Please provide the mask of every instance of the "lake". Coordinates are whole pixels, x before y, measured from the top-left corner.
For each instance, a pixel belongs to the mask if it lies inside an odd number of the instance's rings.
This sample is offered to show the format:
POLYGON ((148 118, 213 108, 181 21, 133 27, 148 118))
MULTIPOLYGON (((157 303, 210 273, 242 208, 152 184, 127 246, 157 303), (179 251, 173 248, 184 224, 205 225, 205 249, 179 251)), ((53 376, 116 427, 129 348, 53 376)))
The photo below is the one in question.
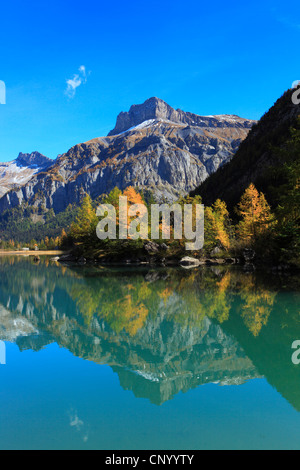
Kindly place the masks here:
POLYGON ((269 272, 244 272, 241 268, 205 267, 191 270, 157 268, 70 267, 52 263, 46 256, 36 265, 31 257, 0 257, 0 379, 0 449, 130 449, 184 450, 205 449, 300 449, 300 365, 292 363, 293 342, 300 339, 300 276, 275 275, 269 272))

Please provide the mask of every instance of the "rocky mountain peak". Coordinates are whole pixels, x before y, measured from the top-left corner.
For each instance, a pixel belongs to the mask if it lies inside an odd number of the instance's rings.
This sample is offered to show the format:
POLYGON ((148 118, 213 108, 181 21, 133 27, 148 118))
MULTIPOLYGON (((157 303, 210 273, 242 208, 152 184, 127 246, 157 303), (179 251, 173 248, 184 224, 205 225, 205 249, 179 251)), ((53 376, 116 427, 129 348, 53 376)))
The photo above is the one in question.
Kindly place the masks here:
POLYGON ((156 97, 152 97, 144 102, 143 104, 135 105, 131 106, 129 112, 122 112, 118 115, 116 124, 115 128, 107 135, 111 136, 119 134, 146 121, 156 119, 162 119, 173 120, 169 118, 171 118, 176 111, 170 106, 162 100, 156 97))
POLYGON ((179 124, 183 124, 187 126, 204 127, 228 127, 245 128, 249 129, 253 126, 254 122, 250 120, 245 119, 232 115, 206 116, 201 116, 178 109, 176 110, 169 105, 164 101, 156 97, 152 97, 141 104, 131 106, 129 112, 122 112, 118 115, 115 128, 107 135, 111 136, 115 136, 141 124, 146 121, 155 120, 170 121, 179 124))
POLYGON ((41 168, 46 167, 52 163, 54 162, 49 158, 35 151, 36 152, 28 153, 19 153, 19 154, 16 160, 17 164, 21 166, 25 166, 33 168, 34 167, 41 168))
POLYGON ((55 162, 36 151, 30 154, 19 153, 17 159, 7 163, 0 163, 0 198, 11 190, 24 185, 29 182, 32 177, 40 171, 48 170, 50 166, 55 162))

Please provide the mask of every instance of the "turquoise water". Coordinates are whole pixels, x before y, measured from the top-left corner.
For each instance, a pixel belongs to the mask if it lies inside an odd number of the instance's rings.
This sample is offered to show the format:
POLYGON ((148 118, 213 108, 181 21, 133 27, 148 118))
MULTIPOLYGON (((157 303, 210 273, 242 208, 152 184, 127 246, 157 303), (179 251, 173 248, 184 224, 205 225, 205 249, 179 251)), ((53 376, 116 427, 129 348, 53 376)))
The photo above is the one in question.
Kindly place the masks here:
POLYGON ((44 259, 37 265, 29 258, 13 258, 1 257, 0 262, 0 339, 6 345, 6 365, 0 365, 0 449, 7 449, 223 449, 300 449, 300 366, 292 363, 292 343, 300 338, 300 283, 297 277, 273 276, 269 273, 247 273, 233 269, 207 268, 196 270, 86 268, 64 267, 44 259))

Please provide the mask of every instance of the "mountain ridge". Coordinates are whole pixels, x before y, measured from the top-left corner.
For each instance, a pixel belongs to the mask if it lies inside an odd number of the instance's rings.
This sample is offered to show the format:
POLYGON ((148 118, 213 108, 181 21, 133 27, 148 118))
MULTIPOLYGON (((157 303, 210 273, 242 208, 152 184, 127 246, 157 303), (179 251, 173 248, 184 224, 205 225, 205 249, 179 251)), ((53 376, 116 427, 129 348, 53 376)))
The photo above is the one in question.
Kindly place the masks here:
POLYGON ((108 136, 96 138, 73 146, 70 150, 53 161, 49 167, 38 172, 24 184, 7 192, 0 200, 0 214, 24 203, 36 208, 44 207, 58 213, 63 211, 71 204, 80 204, 82 191, 89 193, 93 199, 108 193, 117 186, 122 190, 131 185, 141 190, 151 190, 158 201, 163 200, 173 201, 192 190, 232 157, 255 122, 234 116, 221 115, 217 117, 212 116, 204 117, 176 110, 158 98, 151 98, 141 105, 134 105, 128 113, 122 113, 118 116, 116 126, 118 134, 111 130, 108 136))
POLYGON ((156 97, 152 97, 144 102, 143 104, 131 106, 129 112, 122 112, 118 115, 115 128, 109 132, 108 136, 114 136, 126 131, 131 128, 139 125, 146 121, 153 119, 164 120, 180 124, 195 125, 202 127, 220 127, 220 118, 227 122, 227 124, 234 126, 234 124, 250 129, 251 127, 251 120, 241 118, 235 115, 202 116, 192 113, 173 108, 164 101, 156 97))
POLYGON ((22 165, 32 167, 40 167, 47 166, 51 165, 54 161, 51 159, 36 151, 35 151, 31 153, 25 153, 20 152, 16 160, 20 165, 22 165))

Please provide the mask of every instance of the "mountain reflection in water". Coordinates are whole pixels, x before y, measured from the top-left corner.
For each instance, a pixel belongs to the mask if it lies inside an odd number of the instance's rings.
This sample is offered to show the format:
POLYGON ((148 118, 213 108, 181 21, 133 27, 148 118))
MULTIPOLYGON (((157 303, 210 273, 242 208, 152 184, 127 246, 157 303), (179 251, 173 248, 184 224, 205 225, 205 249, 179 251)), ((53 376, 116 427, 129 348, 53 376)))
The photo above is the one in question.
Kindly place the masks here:
POLYGON ((300 397, 299 389, 300 367, 296 367, 291 360, 293 340, 300 339, 299 279, 256 273, 245 273, 241 270, 230 268, 207 268, 191 270, 163 269, 126 269, 90 267, 65 267, 51 262, 46 257, 37 265, 30 258, 2 257, 0 261, 0 340, 16 343, 21 351, 29 349, 37 351, 53 342, 67 349, 74 355, 96 363, 109 365, 118 375, 122 388, 133 391, 135 396, 149 399, 153 403, 159 405, 171 399, 180 391, 185 392, 206 383, 218 383, 222 385, 238 385, 255 378, 263 377, 299 411, 300 397))

